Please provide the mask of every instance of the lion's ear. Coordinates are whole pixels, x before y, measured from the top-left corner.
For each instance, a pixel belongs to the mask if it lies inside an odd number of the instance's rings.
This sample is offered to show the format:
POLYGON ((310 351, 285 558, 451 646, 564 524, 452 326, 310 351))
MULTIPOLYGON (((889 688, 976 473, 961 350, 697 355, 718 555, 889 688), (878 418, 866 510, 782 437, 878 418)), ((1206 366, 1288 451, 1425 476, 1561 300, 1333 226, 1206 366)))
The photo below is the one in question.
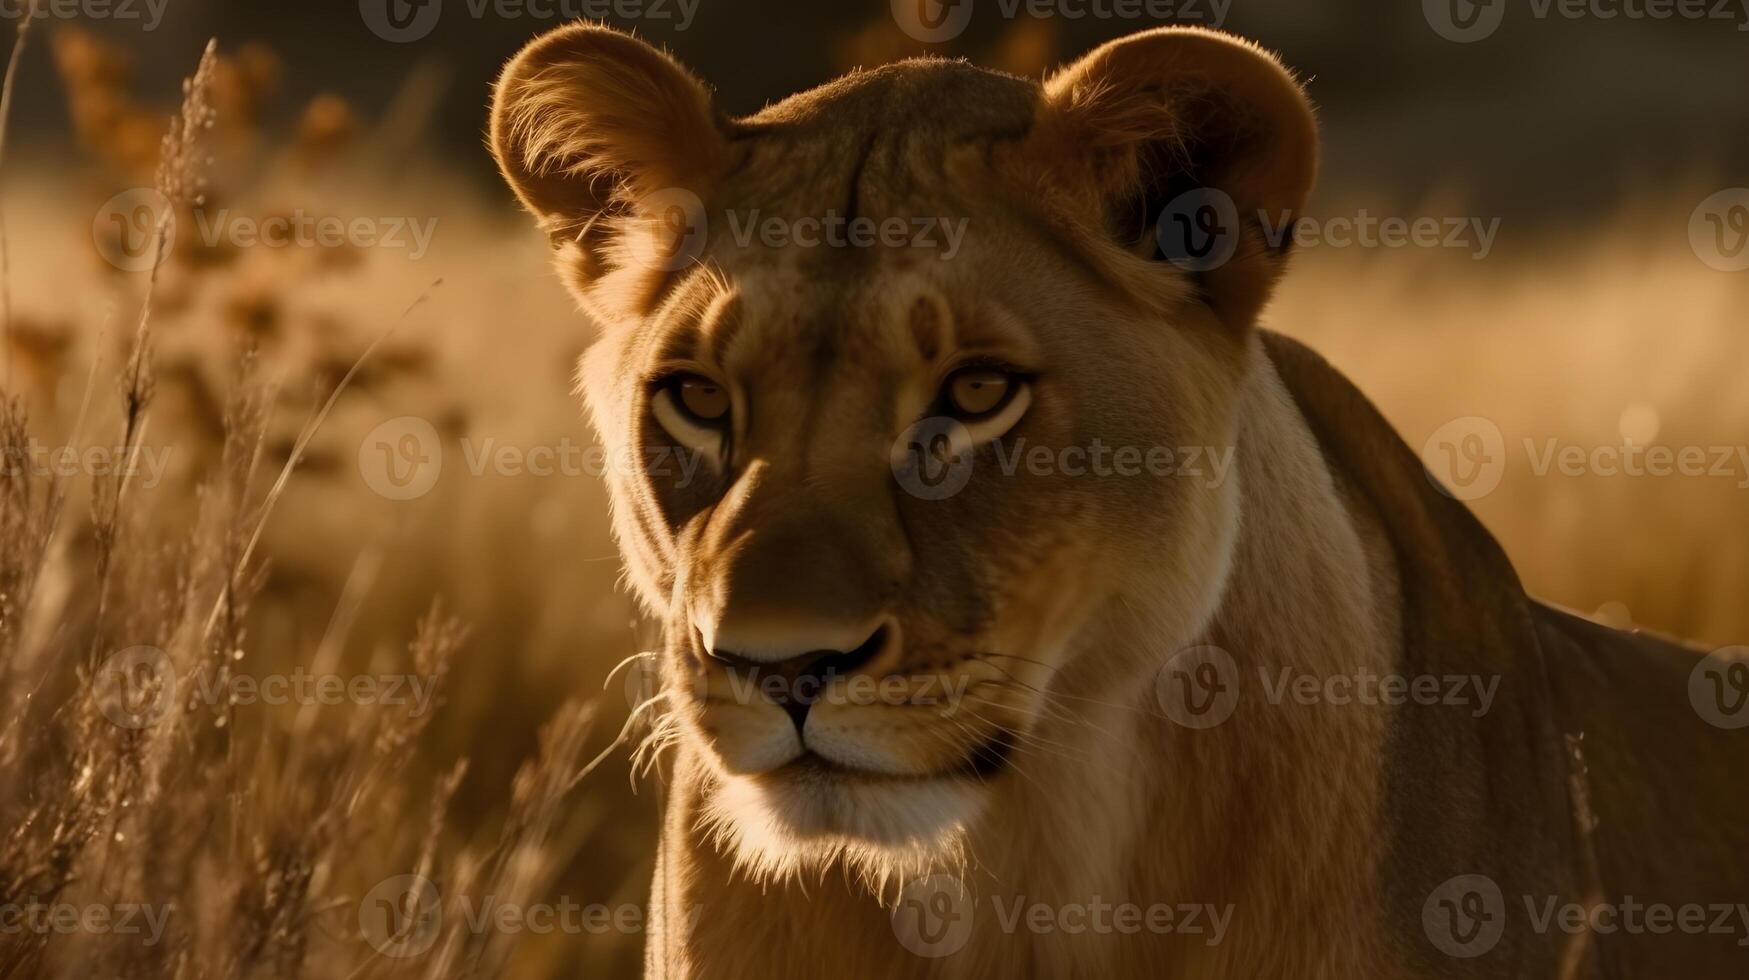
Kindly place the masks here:
POLYGON ((1059 174, 1088 196, 1127 245, 1196 273, 1208 305, 1227 323, 1243 331, 1255 321, 1281 270, 1292 230, 1315 180, 1318 138, 1312 110, 1298 83, 1274 57, 1249 42, 1206 29, 1162 28, 1108 43, 1052 76, 1045 83, 1045 117, 1037 132, 1059 174))
POLYGON ((584 284, 602 275, 614 261, 609 256, 621 218, 634 217, 657 201, 671 207, 673 193, 698 194, 723 164, 727 145, 705 86, 666 54, 628 35, 602 26, 578 24, 555 29, 530 43, 507 65, 495 86, 489 143, 506 181, 559 248, 578 251, 576 275, 584 284))

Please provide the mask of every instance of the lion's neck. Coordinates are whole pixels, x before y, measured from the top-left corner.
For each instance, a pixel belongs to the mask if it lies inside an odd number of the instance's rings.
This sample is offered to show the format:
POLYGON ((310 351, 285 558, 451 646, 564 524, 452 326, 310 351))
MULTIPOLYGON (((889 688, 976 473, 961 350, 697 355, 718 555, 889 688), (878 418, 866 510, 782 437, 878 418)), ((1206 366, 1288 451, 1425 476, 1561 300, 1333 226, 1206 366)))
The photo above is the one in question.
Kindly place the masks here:
MULTIPOLYGON (((1192 644, 1218 647, 1237 671, 1238 695, 1231 716, 1207 729, 1185 727, 1205 720, 1164 709, 1158 697, 1180 694, 1169 666, 1165 685, 1148 684, 1128 703, 1066 703, 1074 716, 1047 725, 985 825, 973 834, 973 853, 1007 892, 1058 905, 1107 901, 1206 905, 1232 917, 1220 944, 1207 945, 1210 934, 1172 945, 1172 966, 1186 975, 1306 975, 1307 964, 1328 963, 1330 975, 1368 975, 1372 950, 1345 949, 1331 938, 1356 936, 1355 924, 1372 913, 1385 714, 1378 705, 1306 703, 1293 686, 1331 677, 1380 677, 1397 662, 1396 575, 1387 544, 1367 509, 1350 499, 1258 344, 1238 412, 1236 468, 1243 499, 1234 564, 1214 620, 1192 644)), ((1151 663, 1171 663, 1176 650, 1162 648, 1142 596, 1125 596, 1124 612, 1093 641, 1143 652, 1151 663)), ((1119 941, 1109 948, 1120 959, 1149 945, 1119 941)), ((1037 952, 1046 958, 1067 948, 1044 938, 1037 952)))

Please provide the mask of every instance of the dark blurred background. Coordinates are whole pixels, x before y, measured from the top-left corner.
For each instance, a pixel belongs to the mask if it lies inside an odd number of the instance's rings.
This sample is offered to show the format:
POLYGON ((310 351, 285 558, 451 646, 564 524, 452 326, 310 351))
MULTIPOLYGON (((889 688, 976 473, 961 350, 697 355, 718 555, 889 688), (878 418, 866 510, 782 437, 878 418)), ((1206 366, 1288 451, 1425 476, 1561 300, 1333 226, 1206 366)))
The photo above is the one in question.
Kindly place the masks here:
MULTIPOLYGON (((1411 199, 1454 192, 1479 212, 1514 219, 1584 219, 1617 198, 1639 195, 1675 180, 1716 177, 1749 169, 1749 15, 1744 0, 1696 4, 1706 17, 1629 17, 1644 4, 1597 0, 1576 18, 1538 0, 1318 0, 1210 0, 1157 6, 1177 11, 1182 23, 1214 24, 1261 41, 1304 75, 1321 110, 1326 139, 1325 184, 1411 199), (1450 41, 1435 25, 1466 16, 1501 18, 1491 33, 1472 41, 1450 41)), ((470 0, 426 0, 435 7, 403 8, 418 39, 394 43, 372 32, 373 8, 405 0, 270 3, 257 0, 162 0, 162 22, 148 33, 146 0, 135 0, 139 19, 85 19, 83 26, 124 45, 136 56, 141 90, 170 92, 210 36, 230 47, 264 41, 293 69, 282 80, 287 105, 324 92, 339 94, 370 118, 388 110, 414 71, 444 82, 428 136, 457 166, 484 183, 491 173, 480 139, 489 84, 496 70, 531 36, 564 20, 547 12, 609 11, 608 20, 667 47, 715 87, 727 112, 744 113, 854 67, 915 53, 967 56, 1026 72, 1058 64, 1107 39, 1155 25, 1155 19, 1116 17, 1126 0, 1065 0, 1040 19, 1012 0, 957 0, 972 7, 970 23, 959 37, 938 45, 918 42, 897 29, 889 0, 642 0, 535 0, 527 6, 470 0), (612 16, 614 7, 643 16, 612 16)), ((18 131, 25 140, 65 139, 67 123, 58 99, 39 96, 55 84, 51 67, 39 59, 23 68, 18 131)))

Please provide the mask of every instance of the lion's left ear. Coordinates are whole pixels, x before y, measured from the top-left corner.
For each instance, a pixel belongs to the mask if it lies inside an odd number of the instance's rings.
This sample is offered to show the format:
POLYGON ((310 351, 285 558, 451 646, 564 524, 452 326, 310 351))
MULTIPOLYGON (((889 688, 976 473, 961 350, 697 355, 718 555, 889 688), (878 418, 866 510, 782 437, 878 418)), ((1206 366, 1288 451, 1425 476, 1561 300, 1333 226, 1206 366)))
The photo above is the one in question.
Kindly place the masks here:
POLYGON ((494 90, 489 141, 504 178, 549 235, 575 288, 584 297, 596 292, 608 275, 621 270, 635 277, 664 268, 663 261, 642 261, 649 269, 629 268, 633 258, 667 260, 666 250, 643 254, 629 238, 663 228, 675 198, 704 193, 728 153, 708 88, 665 53, 629 35, 600 25, 580 23, 555 29, 531 42, 506 66, 494 90))
POLYGON ((1102 214, 1123 243, 1151 257, 1163 257, 1196 274, 1206 301, 1221 319, 1239 331, 1249 328, 1266 302, 1283 265, 1293 221, 1300 215, 1314 182, 1317 165, 1317 131, 1312 109, 1297 81, 1272 55, 1241 39, 1205 29, 1171 27, 1154 30, 1106 44, 1046 80, 1044 116, 1037 131, 1054 168, 1102 214))

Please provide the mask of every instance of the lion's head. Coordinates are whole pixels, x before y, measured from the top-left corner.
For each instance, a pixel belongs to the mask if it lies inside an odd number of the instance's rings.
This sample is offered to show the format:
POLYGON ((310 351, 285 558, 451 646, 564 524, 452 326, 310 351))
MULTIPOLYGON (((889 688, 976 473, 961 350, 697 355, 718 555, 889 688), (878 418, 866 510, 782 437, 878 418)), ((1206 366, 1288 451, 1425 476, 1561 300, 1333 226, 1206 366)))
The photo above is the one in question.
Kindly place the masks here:
POLYGON ((663 53, 612 30, 577 24, 536 39, 503 72, 494 103, 490 142, 508 182, 551 237, 561 271, 601 331, 578 374, 595 426, 611 457, 615 527, 638 595, 667 626, 663 670, 668 713, 710 772, 711 809, 743 856, 769 872, 848 854, 926 863, 950 851, 997 780, 1026 778, 1026 758, 1052 753, 1052 720, 1090 705, 1135 704, 1155 674, 1146 652, 1100 643, 1105 627, 1142 609, 1161 650, 1192 641, 1214 611, 1226 579, 1239 487, 1224 467, 1247 336, 1285 257, 1264 229, 1300 211, 1315 174, 1315 127, 1297 83, 1259 48, 1206 30, 1159 29, 1104 46, 1041 84, 944 60, 920 60, 857 73, 739 120, 717 114, 707 89, 663 53))

